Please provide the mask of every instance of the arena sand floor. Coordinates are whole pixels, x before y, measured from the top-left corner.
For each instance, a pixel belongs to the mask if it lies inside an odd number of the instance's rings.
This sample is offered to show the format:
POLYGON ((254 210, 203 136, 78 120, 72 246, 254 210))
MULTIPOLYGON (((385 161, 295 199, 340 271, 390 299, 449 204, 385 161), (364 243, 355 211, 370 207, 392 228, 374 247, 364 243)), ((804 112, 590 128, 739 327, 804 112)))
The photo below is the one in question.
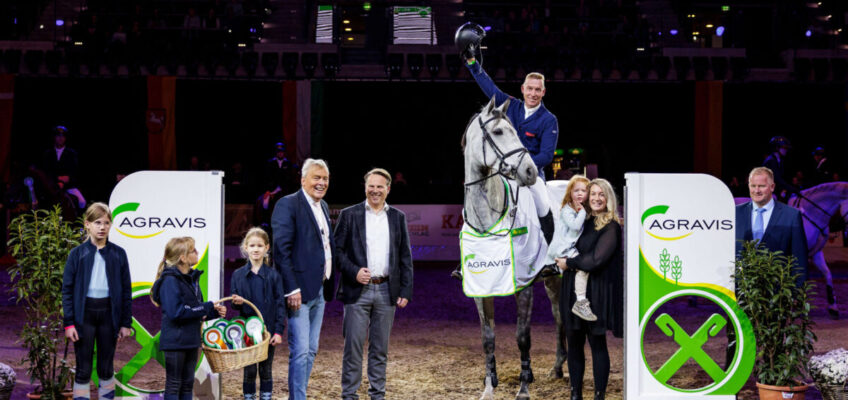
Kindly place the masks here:
MULTIPOLYGON (((448 276, 453 263, 417 262, 415 266, 415 287, 412 301, 408 307, 397 312, 390 342, 387 388, 387 399, 478 399, 482 390, 484 363, 478 318, 473 302, 462 294, 460 284, 448 276)), ((530 386, 533 399, 567 398, 569 374, 563 379, 547 377, 555 358, 556 340, 554 319, 542 283, 534 285, 534 306, 532 318, 532 346, 531 355, 536 381, 530 386)), ((308 389, 309 399, 336 399, 340 397, 340 383, 343 342, 342 333, 342 304, 336 301, 327 304, 319 350, 308 389)), ((14 303, 14 293, 8 293, 9 276, 3 271, 0 277, 0 313, 0 356, 0 361, 15 368, 19 379, 12 398, 19 399, 33 389, 21 360, 26 353, 17 341, 24 310, 14 303)), ((495 393, 497 399, 513 399, 518 388, 519 354, 515 341, 515 304, 512 297, 496 299, 496 351, 500 384, 495 393)), ((815 270, 809 271, 820 293, 811 299, 818 340, 815 346, 817 354, 848 345, 848 306, 841 304, 842 319, 834 321, 827 317, 822 276, 815 270)), ((848 302, 848 250, 837 240, 826 248, 825 252, 834 272, 838 299, 848 302)), ((622 399, 623 369, 622 340, 608 335, 612 367, 607 399, 622 399)), ((284 344, 277 347, 274 364, 274 399, 286 399, 288 349, 284 344)), ((165 370, 151 362, 133 378, 132 383, 137 387, 154 388, 162 386, 165 370)), ((151 306, 146 297, 134 301, 134 315, 154 333, 159 327, 159 311, 151 306)), ((700 386, 709 382, 708 377, 691 361, 674 377, 676 386, 700 386)), ((223 373, 223 394, 226 399, 241 399, 242 372, 223 373)), ((116 369, 122 367, 140 347, 133 341, 119 343, 116 358, 116 369)), ((647 345, 649 364, 662 363, 674 350, 662 345, 647 345)), ((701 320, 712 311, 707 304, 700 304, 686 313, 693 321, 678 321, 683 325, 701 320)), ((726 341, 716 340, 708 343, 704 349, 716 360, 721 359, 726 341)), ((591 360, 586 346, 587 362, 584 397, 590 398, 594 383, 591 374, 591 360)), ((752 377, 738 397, 744 399, 757 398, 752 377)), ((226 267, 225 287, 229 288, 229 277, 237 263, 226 267)), ((363 379, 359 394, 361 398, 367 398, 367 379, 363 379)), ((814 389, 810 389, 807 399, 820 399, 820 394, 814 389)), ((676 307, 690 307, 683 302, 676 307)))

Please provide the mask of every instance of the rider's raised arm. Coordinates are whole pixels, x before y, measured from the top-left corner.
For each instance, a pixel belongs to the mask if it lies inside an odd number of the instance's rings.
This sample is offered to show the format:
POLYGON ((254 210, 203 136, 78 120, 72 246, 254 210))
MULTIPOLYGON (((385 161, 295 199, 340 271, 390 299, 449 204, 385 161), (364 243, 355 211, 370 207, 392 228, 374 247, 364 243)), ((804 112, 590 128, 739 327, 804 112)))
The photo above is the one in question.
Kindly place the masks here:
POLYGON ((505 101, 511 97, 500 90, 489 76, 483 69, 481 65, 472 58, 466 65, 473 77, 488 99, 495 95, 496 99, 496 106, 500 106, 505 101))

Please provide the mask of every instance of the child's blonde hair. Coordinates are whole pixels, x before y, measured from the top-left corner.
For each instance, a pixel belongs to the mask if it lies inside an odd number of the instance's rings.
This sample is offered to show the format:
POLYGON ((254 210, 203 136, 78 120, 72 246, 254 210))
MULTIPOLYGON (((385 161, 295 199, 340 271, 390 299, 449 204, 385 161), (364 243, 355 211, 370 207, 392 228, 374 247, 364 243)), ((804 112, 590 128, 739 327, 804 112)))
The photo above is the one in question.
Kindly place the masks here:
MULTIPOLYGON (((172 268, 179 265, 182 256, 189 254, 195 247, 195 240, 191 237, 177 237, 169 240, 166 244, 163 259, 160 261, 154 282, 158 281, 162 274, 165 268, 172 268)), ((159 306, 153 299, 153 293, 151 290, 150 297, 154 305, 159 306)))
MULTIPOLYGON (((248 255, 246 251, 247 244, 249 239, 253 237, 258 237, 263 240, 266 246, 270 244, 270 240, 269 236, 265 230, 261 228, 257 227, 252 227, 245 235, 240 246, 240 250, 242 254, 245 258, 248 258, 248 255)), ((264 257, 265 264, 267 264, 269 257, 267 251, 264 257)))
MULTIPOLYGON (((85 212, 82 219, 86 222, 91 223, 99 219, 104 216, 108 217, 111 224, 112 220, 112 214, 110 208, 104 203, 100 202, 96 202, 89 205, 85 212)), ((87 240, 91 237, 87 229, 85 235, 85 240, 87 240)))
POLYGON ((590 181, 589 179, 582 175, 574 175, 569 181, 566 190, 561 206, 565 206, 570 204, 573 201, 572 194, 574 186, 577 182, 581 182, 585 184, 587 191, 590 181))

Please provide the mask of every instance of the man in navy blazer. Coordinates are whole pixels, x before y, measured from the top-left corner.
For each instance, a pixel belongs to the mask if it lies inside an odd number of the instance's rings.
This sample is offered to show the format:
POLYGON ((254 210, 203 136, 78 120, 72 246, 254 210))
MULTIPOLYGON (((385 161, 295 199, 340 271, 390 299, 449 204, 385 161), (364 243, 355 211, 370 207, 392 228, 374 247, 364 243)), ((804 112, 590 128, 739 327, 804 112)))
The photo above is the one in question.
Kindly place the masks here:
POLYGON ((390 190, 391 176, 385 169, 375 168, 365 175, 365 202, 344 209, 339 216, 334 234, 341 277, 341 282, 338 297, 344 304, 344 316, 343 331, 345 341, 342 370, 342 399, 358 399, 357 393, 362 377, 362 358, 363 347, 367 337, 369 344, 368 364, 369 394, 372 400, 385 399, 386 366, 389 337, 396 307, 405 307, 412 295, 413 267, 405 213, 386 204, 385 200, 390 190))
POLYGON ((736 247, 737 255, 741 250, 742 240, 747 241, 757 239, 771 251, 781 251, 787 256, 792 255, 797 259, 797 263, 794 267, 794 272, 798 274, 797 285, 802 286, 807 276, 807 268, 808 252, 801 211, 772 199, 775 186, 773 171, 766 167, 758 167, 753 169, 749 175, 749 190, 752 201, 736 206, 736 247))
POLYGON ((275 265, 282 278, 287 307, 288 324, 289 362, 288 385, 290 400, 305 400, 308 381, 318 346, 325 303, 333 298, 334 280, 333 266, 334 252, 333 236, 330 231, 331 223, 327 204, 323 199, 329 185, 329 169, 324 161, 309 158, 305 161, 302 169, 301 190, 282 198, 276 204, 271 218, 275 265))

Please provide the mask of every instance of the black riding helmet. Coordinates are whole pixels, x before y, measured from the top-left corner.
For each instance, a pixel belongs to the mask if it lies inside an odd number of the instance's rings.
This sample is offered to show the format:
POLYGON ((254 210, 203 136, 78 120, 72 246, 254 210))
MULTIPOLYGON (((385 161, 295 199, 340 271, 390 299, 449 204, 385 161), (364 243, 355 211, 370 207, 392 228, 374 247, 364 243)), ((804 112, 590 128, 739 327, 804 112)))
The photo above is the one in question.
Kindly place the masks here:
POLYGON ((460 53, 460 56, 464 59, 473 57, 475 58, 482 59, 482 58, 481 43, 486 34, 485 30, 478 24, 467 22, 459 27, 455 34, 455 44, 460 53))

